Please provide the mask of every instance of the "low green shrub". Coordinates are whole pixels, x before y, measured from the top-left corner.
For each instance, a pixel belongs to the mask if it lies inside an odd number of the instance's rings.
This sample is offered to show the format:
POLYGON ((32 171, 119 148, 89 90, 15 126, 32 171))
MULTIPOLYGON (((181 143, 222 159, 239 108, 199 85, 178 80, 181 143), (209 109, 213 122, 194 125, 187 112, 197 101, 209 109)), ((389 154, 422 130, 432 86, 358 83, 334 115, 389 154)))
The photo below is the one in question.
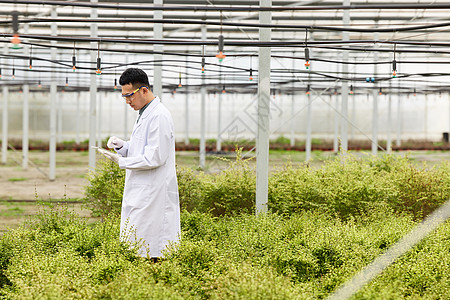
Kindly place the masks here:
POLYGON ((96 169, 91 171, 88 176, 89 183, 85 188, 85 197, 83 200, 89 209, 90 208, 94 215, 105 217, 111 213, 116 213, 120 212, 123 194, 125 175, 125 170, 120 169, 117 163, 115 163, 105 158, 103 158, 97 161, 96 169))
POLYGON ((195 171, 190 168, 177 168, 177 175, 180 205, 181 209, 185 209, 189 211, 193 211, 196 209, 198 210, 199 203, 201 203, 202 199, 203 187, 203 183, 201 177, 195 173, 195 171))
POLYGON ((416 167, 408 158, 391 155, 377 157, 357 158, 351 155, 346 155, 337 159, 325 161, 321 168, 315 169, 309 168, 307 164, 297 168, 287 164, 269 177, 269 207, 272 211, 285 214, 290 214, 304 210, 322 209, 344 218, 363 213, 375 206, 387 204, 400 213, 405 212, 412 213, 416 218, 420 218, 428 214, 450 197, 450 187, 449 180, 450 168, 447 162, 436 168, 416 167))
MULTIPOLYGON (((153 298, 162 299, 228 299, 232 298, 267 299, 322 299, 398 240, 416 224, 411 215, 399 216, 388 206, 373 208, 364 214, 342 220, 324 212, 305 211, 287 218, 277 214, 216 217, 203 213, 182 213, 182 241, 170 249, 161 263, 153 264, 136 256, 132 246, 120 242, 118 217, 110 217, 92 226, 86 224, 85 220, 67 211, 55 209, 47 209, 19 229, 7 232, 0 240, 0 295, 6 298, 73 298, 106 299, 126 298, 141 299, 153 298)), ((449 245, 450 223, 447 223, 397 262, 358 295, 355 299, 416 298, 444 298, 448 293, 448 276, 450 269, 449 245)))
MULTIPOLYGON (((31 221, 16 230, 7 232, 0 240, 0 296, 7 299, 32 299, 36 298, 63 299, 254 299, 323 299, 398 240, 416 224, 411 215, 399 216, 388 206, 373 208, 367 213, 343 220, 324 212, 304 211, 287 217, 272 213, 256 216, 247 213, 237 216, 216 217, 203 213, 182 212, 182 237, 180 243, 173 245, 165 254, 165 259, 156 264, 136 256, 133 246, 119 242, 119 218, 112 216, 90 226, 81 218, 67 211, 48 208, 31 221)), ((449 243, 450 223, 447 223, 400 259, 357 295, 355 299, 379 299, 410 298, 444 299, 448 293, 448 285, 450 270, 449 243)))
POLYGON ((48 298, 57 298, 61 295, 67 295, 62 298, 92 298, 97 286, 105 284, 113 280, 115 276, 131 266, 137 260, 136 253, 137 245, 131 245, 121 241, 119 237, 119 217, 110 217, 94 226, 88 225, 85 219, 64 208, 55 208, 45 208, 30 221, 26 223, 16 230, 5 233, 0 240, 0 285, 1 291, 0 295, 7 297, 20 293, 20 298, 41 298, 43 293, 48 298))
MULTIPOLYGON (((427 215, 446 200, 450 198, 450 163, 443 163, 436 167, 416 166, 406 157, 391 155, 358 158, 347 153, 334 159, 326 160, 320 168, 311 168, 307 163, 295 167, 288 163, 283 167, 269 175, 268 206, 272 212, 289 215, 305 210, 323 210, 344 218, 364 213, 374 207, 388 205, 399 213, 406 212, 413 214, 418 220, 427 215)), ((241 155, 241 150, 237 149, 235 160, 229 162, 229 167, 215 174, 208 174, 188 168, 178 168, 177 173, 181 208, 190 211, 208 212, 216 216, 231 215, 245 213, 253 213, 255 206, 256 172, 241 155)), ((124 171, 119 169, 117 165, 104 159, 89 177, 89 184, 86 188, 85 201, 95 214, 105 216, 112 212, 120 212, 124 180, 124 171)))
POLYGON ((198 176, 202 181, 202 198, 199 204, 198 210, 204 212, 208 211, 217 216, 245 213, 251 213, 254 211, 255 203, 256 179, 254 170, 249 166, 248 161, 242 158, 242 149, 236 149, 236 161, 229 161, 229 167, 217 174, 207 176, 203 174, 198 176))

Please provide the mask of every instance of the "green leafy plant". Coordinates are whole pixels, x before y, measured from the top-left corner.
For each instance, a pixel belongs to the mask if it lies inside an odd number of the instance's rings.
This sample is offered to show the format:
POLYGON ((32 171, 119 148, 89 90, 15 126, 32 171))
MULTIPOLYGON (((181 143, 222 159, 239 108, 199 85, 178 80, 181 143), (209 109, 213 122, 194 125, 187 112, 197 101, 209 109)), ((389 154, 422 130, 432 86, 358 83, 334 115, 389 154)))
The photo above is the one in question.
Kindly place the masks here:
POLYGON ((111 213, 116 213, 120 212, 124 186, 125 175, 125 171, 119 168, 118 164, 104 158, 97 161, 97 167, 88 176, 89 183, 85 188, 85 197, 83 200, 87 206, 91 209, 94 215, 98 215, 104 217, 111 213))
POLYGON ((202 187, 203 191, 203 202, 200 211, 210 211, 214 216, 225 215, 229 215, 237 213, 251 213, 254 211, 255 201, 256 180, 255 171, 248 165, 248 159, 242 158, 242 148, 236 150, 236 157, 234 161, 228 159, 229 167, 217 174, 206 176, 202 176, 203 183, 202 187))

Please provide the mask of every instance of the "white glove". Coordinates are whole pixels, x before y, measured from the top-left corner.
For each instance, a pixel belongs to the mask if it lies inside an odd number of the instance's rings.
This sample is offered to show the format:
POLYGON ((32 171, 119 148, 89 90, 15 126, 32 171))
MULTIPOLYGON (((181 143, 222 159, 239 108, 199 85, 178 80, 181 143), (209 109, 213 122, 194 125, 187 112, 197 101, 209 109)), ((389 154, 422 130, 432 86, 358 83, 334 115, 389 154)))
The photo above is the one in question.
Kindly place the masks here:
POLYGON ((119 161, 119 155, 116 154, 112 152, 108 151, 103 151, 105 152, 101 152, 105 157, 116 163, 120 162, 119 161))
POLYGON ((119 149, 123 147, 124 143, 124 141, 114 136, 113 136, 111 137, 110 137, 107 143, 108 148, 113 149, 113 148, 116 149, 116 148, 119 149))

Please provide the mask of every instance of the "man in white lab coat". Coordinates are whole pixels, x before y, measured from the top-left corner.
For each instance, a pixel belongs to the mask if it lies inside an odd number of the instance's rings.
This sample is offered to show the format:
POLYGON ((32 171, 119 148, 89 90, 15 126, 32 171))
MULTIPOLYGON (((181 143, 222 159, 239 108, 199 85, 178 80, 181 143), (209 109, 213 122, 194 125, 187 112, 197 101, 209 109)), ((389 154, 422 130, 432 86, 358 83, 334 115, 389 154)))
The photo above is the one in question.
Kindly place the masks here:
POLYGON ((149 87, 148 75, 142 70, 137 68, 129 68, 122 73, 119 82, 122 87, 122 96, 125 100, 134 110, 139 112, 129 141, 124 141, 116 137, 111 137, 108 142, 108 148, 114 148, 118 155, 111 152, 104 154, 110 159, 117 162, 122 169, 126 169, 126 174, 121 213, 121 236, 131 241, 142 239, 143 244, 139 251, 140 256, 151 258, 155 261, 158 257, 162 257, 162 251, 171 243, 178 242, 180 234, 180 211, 175 160, 175 146, 173 121, 169 111, 161 102, 159 97, 155 97, 149 87), (129 234, 130 230, 136 231, 131 235, 129 234))

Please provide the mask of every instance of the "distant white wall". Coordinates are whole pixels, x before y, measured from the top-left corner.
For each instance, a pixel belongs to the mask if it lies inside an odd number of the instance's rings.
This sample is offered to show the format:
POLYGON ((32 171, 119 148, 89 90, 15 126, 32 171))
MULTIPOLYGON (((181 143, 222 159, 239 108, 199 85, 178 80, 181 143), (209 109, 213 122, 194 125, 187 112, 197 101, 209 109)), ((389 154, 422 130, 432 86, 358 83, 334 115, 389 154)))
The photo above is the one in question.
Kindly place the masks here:
MULTIPOLYGON (((443 132, 450 132, 449 110, 450 102, 448 94, 436 95, 429 95, 425 101, 425 95, 419 94, 415 95, 401 95, 402 103, 402 139, 420 139, 441 140, 443 132)), ((238 95, 227 93, 222 95, 222 139, 229 140, 253 139, 256 131, 256 95, 238 95)), ((89 124, 89 96, 88 92, 58 94, 63 97, 62 118, 62 140, 75 140, 77 121, 79 127, 81 140, 88 138, 89 124), (80 98, 80 112, 78 120, 76 116, 76 98, 80 98)), ((125 106, 119 92, 100 92, 98 97, 102 99, 102 139, 114 135, 123 137, 125 112, 128 116, 127 131, 131 132, 138 113, 125 106)), ((313 117, 312 129, 314 138, 332 139, 334 130, 334 97, 330 100, 329 96, 316 96, 321 91, 314 91, 311 96, 314 100, 312 109, 313 117)), ((49 140, 49 93, 30 93, 30 139, 49 140)), ((291 127, 291 96, 277 94, 272 100, 270 116, 272 139, 282 135, 289 138, 291 127)), ((365 139, 364 134, 371 137, 372 115, 372 98, 365 95, 350 96, 349 105, 349 115, 351 120, 353 108, 352 102, 355 98, 355 120, 350 121, 355 124, 354 137, 358 139, 365 139)), ((162 100, 171 112, 174 120, 177 140, 185 140, 185 95, 179 92, 175 94, 164 94, 162 100)), ((21 139, 22 131, 22 98, 20 93, 9 92, 9 139, 21 139)), ((217 138, 217 113, 219 95, 209 94, 206 100, 206 130, 207 138, 217 138)), ((303 93, 295 96, 294 122, 296 138, 303 139, 306 129, 306 97, 303 93)), ((190 94, 189 99, 189 138, 200 138, 200 94, 190 94)), ((387 135, 388 95, 382 95, 377 97, 379 102, 379 139, 385 139, 387 135)), ((391 137, 395 140, 399 120, 397 118, 397 95, 392 95, 392 120, 391 137)), ((349 138, 352 129, 349 125, 349 138)))

